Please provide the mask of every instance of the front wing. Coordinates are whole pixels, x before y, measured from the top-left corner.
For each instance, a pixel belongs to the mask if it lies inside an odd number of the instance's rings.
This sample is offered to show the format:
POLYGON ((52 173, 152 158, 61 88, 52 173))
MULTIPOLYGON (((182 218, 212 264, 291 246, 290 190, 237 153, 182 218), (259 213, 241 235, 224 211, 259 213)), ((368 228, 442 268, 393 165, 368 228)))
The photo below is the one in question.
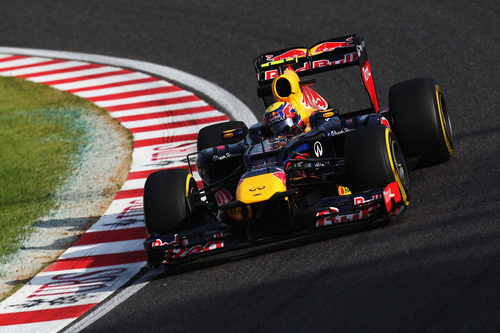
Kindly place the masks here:
MULTIPOLYGON (((401 213, 405 206, 397 182, 389 184, 384 188, 353 194, 324 198, 314 205, 314 221, 306 227, 299 230, 294 230, 292 220, 290 229, 279 233, 256 238, 249 237, 247 233, 239 231, 229 225, 219 222, 208 223, 190 229, 162 235, 154 234, 149 236, 144 243, 147 256, 148 264, 153 267, 163 264, 173 264, 180 263, 201 257, 263 244, 301 237, 311 234, 339 228, 348 228, 363 225, 367 225, 386 220, 401 213)), ((243 206, 243 203, 233 202, 231 206, 243 206)))

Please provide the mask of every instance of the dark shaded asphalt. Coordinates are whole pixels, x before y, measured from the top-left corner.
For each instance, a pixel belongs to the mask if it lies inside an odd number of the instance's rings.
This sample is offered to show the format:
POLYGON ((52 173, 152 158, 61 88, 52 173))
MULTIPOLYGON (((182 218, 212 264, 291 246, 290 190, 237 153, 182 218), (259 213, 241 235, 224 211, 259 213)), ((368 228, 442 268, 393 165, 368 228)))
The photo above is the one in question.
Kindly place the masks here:
MULTIPOLYGON (((256 97, 252 60, 258 53, 294 45, 310 45, 317 41, 354 32, 365 37, 381 105, 387 105, 387 91, 393 83, 416 77, 429 76, 436 78, 445 92, 454 127, 456 153, 449 163, 412 173, 411 206, 399 220, 383 228, 291 248, 224 264, 190 269, 158 278, 89 328, 89 332, 121 329, 125 332, 162 330, 179 331, 466 331, 500 331, 500 221, 498 217, 500 149, 499 81, 500 5, 497 1, 440 1, 399 2, 389 1, 256 1, 250 2, 220 1, 209 2, 167 1, 17 1, 2 1, 0 13, 0 45, 85 52, 137 59, 171 66, 205 78, 232 92, 259 115, 263 113, 262 103, 256 97)), ((359 72, 346 70, 346 74, 322 75, 316 84, 319 92, 329 96, 332 104, 344 110, 357 107, 366 99, 360 86, 359 72)))

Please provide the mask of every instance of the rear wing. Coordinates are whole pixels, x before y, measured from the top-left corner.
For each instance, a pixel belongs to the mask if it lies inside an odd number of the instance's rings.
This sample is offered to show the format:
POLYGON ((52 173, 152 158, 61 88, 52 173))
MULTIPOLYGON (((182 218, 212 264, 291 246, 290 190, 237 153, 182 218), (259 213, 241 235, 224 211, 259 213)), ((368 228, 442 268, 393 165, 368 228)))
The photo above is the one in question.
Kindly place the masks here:
POLYGON ((255 58, 254 63, 259 86, 258 91, 261 98, 263 89, 261 89, 271 84, 273 79, 283 74, 285 69, 291 68, 301 77, 327 71, 338 69, 344 67, 356 65, 360 66, 363 82, 368 93, 374 110, 378 113, 379 107, 372 75, 368 60, 365 43, 362 37, 356 34, 340 37, 323 41, 316 44, 311 47, 298 47, 288 48, 261 54, 255 58))

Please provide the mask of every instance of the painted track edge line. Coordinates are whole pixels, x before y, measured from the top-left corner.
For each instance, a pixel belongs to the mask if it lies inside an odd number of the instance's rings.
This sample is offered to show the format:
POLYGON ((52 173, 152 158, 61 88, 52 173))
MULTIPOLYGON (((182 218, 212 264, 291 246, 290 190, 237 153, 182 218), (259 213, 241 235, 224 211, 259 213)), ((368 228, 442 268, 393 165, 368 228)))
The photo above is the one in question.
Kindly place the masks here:
POLYGON ((219 86, 202 78, 196 76, 171 67, 156 64, 148 62, 123 58, 99 55, 74 52, 38 49, 11 47, 0 47, 0 53, 43 56, 47 57, 85 61, 129 68, 159 76, 201 94, 201 97, 206 97, 222 108, 223 112, 229 114, 232 119, 242 120, 249 126, 257 122, 257 119, 248 107, 232 94, 219 86))
POLYGON ((154 270, 151 270, 142 275, 140 271, 136 276, 140 276, 137 280, 132 282, 130 281, 126 283, 123 287, 105 300, 96 306, 95 309, 99 309, 99 311, 90 311, 74 321, 60 331, 62 333, 78 333, 89 326, 96 321, 103 317, 117 306, 136 293, 157 277, 164 273, 166 271, 166 267, 161 266, 154 270))

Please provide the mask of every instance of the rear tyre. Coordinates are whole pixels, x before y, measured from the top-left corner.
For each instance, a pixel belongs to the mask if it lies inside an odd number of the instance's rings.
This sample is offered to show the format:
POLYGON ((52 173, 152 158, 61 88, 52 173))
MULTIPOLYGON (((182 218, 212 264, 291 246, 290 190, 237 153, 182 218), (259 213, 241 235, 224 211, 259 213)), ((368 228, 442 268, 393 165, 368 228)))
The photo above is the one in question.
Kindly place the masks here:
POLYGON ((394 121, 393 129, 397 136, 406 158, 420 156, 425 165, 430 165, 449 161, 453 152, 453 139, 451 122, 442 91, 434 79, 430 78, 420 78, 398 83, 390 88, 389 97, 389 108, 394 121))
POLYGON ((200 151, 204 149, 216 146, 223 144, 228 144, 240 142, 240 138, 236 137, 232 139, 223 139, 221 136, 221 132, 224 131, 239 128, 243 130, 244 135, 248 134, 248 129, 244 122, 238 121, 229 121, 227 122, 219 123, 208 126, 201 129, 198 135, 197 144, 197 150, 200 151))
POLYGON ((150 174, 146 181, 144 189, 144 213, 146 228, 149 235, 154 233, 161 234, 167 233, 173 230, 187 228, 192 222, 192 216, 189 199, 198 189, 195 181, 191 174, 184 169, 172 169, 168 170, 164 170, 150 174))
POLYGON ((349 133, 346 137, 345 146, 345 155, 346 167, 352 189, 357 192, 384 187, 388 184, 397 181, 404 203, 408 205, 409 181, 409 177, 404 158, 400 145, 390 129, 381 125, 372 125, 349 133))

